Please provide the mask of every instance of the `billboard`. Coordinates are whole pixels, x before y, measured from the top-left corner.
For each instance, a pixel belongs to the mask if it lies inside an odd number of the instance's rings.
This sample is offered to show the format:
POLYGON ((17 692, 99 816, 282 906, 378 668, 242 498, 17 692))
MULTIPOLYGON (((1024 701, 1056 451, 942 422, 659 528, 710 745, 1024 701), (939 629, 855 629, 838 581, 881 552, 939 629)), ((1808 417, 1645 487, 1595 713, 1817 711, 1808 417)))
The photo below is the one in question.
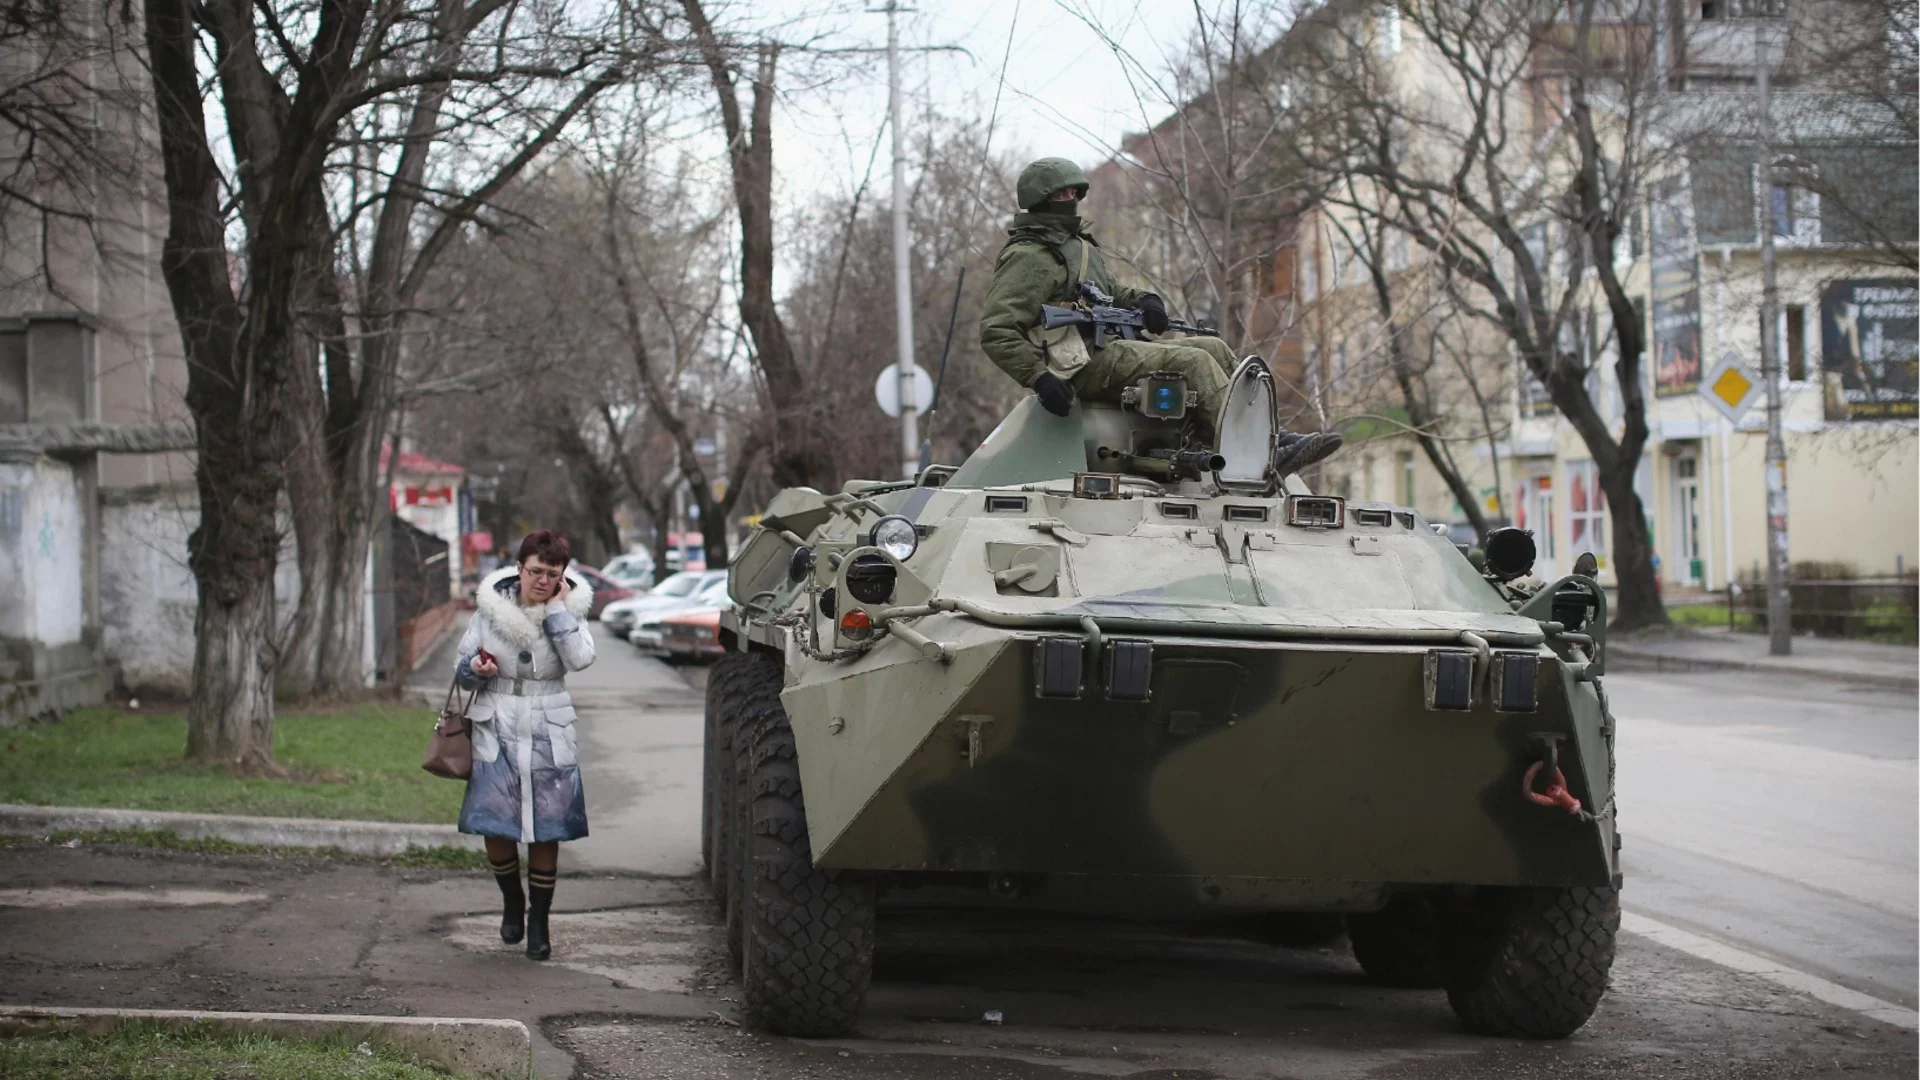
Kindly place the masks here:
POLYGON ((1702 375, 1698 263, 1692 209, 1685 186, 1675 181, 1658 187, 1650 201, 1651 340, 1654 389, 1659 398, 1695 393, 1702 375))
POLYGON ((1914 419, 1920 412, 1916 407, 1916 365, 1920 358, 1920 283, 1911 277, 1835 281, 1822 290, 1820 309, 1823 380, 1826 414, 1829 420, 1867 420, 1914 419))

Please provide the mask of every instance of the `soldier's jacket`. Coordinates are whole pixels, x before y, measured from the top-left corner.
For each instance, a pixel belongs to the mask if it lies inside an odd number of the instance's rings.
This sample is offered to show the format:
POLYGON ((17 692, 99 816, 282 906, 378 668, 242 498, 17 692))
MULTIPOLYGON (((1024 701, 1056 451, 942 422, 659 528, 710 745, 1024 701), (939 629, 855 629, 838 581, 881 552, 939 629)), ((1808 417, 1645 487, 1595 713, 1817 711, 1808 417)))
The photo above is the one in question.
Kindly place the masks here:
POLYGON ((980 333, 981 347, 989 359, 1023 386, 1030 386, 1042 372, 1050 369, 1065 378, 1087 362, 1087 348, 1077 329, 1069 326, 1049 333, 1039 330, 1042 304, 1067 305, 1079 301, 1078 284, 1084 279, 1113 295, 1120 306, 1135 306, 1143 291, 1119 286, 1108 270, 1097 242, 1085 232, 1079 217, 1025 212, 1015 215, 1009 227, 1009 241, 1001 251, 983 309, 980 333))

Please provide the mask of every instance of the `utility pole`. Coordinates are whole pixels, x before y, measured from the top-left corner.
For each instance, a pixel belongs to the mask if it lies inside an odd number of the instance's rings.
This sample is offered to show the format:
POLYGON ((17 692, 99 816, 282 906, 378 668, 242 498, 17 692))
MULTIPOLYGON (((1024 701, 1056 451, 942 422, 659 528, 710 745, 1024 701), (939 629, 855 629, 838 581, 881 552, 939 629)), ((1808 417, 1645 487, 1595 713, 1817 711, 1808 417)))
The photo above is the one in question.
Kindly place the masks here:
POLYGON ((1782 391, 1778 333, 1779 313, 1776 279, 1773 199, 1775 176, 1770 109, 1770 20, 1764 15, 1755 22, 1756 87, 1758 95, 1760 146, 1758 173, 1760 180, 1760 250, 1762 270, 1761 355, 1767 422, 1765 465, 1767 516, 1767 605, 1771 655, 1790 655, 1792 647, 1786 457, 1782 432, 1782 391))
POLYGON ((889 117, 892 141, 892 233, 898 350, 897 372, 901 413, 901 458, 903 477, 910 479, 916 475, 919 462, 918 403, 914 398, 914 374, 915 366, 905 172, 906 165, 905 144, 901 111, 900 66, 897 25, 898 3, 891 0, 884 9, 888 19, 889 117))

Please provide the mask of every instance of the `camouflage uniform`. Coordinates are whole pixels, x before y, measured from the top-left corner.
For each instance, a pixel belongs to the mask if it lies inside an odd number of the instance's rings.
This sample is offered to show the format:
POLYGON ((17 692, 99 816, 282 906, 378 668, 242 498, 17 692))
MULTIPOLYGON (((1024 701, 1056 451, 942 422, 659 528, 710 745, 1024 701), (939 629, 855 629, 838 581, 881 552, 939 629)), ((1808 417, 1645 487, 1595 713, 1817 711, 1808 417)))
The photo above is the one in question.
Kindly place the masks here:
MULTIPOLYGON (((1218 433, 1218 421, 1238 359, 1222 339, 1199 335, 1156 341, 1113 339, 1096 351, 1078 327, 1068 326, 1049 331, 1041 326, 1041 306, 1079 303, 1081 282, 1091 282, 1121 305, 1165 316, 1164 304, 1157 295, 1119 285, 1108 271, 1097 241, 1085 231, 1076 206, 1090 186, 1077 164, 1062 158, 1043 158, 1032 163, 1020 174, 1016 194, 1022 208, 1009 225, 1009 240, 1000 253, 981 317, 981 348, 993 362, 1022 385, 1034 389, 1048 409, 1064 416, 1074 396, 1117 403, 1124 390, 1155 371, 1182 374, 1199 399, 1195 412, 1209 440, 1218 433), (1072 188, 1073 201, 1055 201, 1052 196, 1072 188)), ((1283 474, 1323 459, 1342 445, 1338 432, 1291 433, 1279 431, 1273 467, 1283 474)))
MULTIPOLYGON (((1052 372, 1088 400, 1119 401, 1122 390, 1154 372, 1169 371, 1184 375, 1199 397, 1197 413, 1211 435, 1238 359, 1222 340, 1203 336, 1155 341, 1113 339, 1095 351, 1076 327, 1049 332, 1039 329, 1042 305, 1069 305, 1082 301, 1078 285, 1086 280, 1113 296, 1119 306, 1138 307, 1150 294, 1118 284, 1108 270, 1097 241, 1085 231, 1078 215, 1027 211, 1016 215, 1009 227, 1009 240, 999 256, 981 319, 981 344, 988 358, 1022 385, 1032 387, 1043 372, 1052 372)), ((1043 204, 1047 196, 1068 186, 1086 187, 1077 167, 1061 159, 1043 159, 1022 174, 1020 195, 1024 204, 1043 204)))
POLYGON ((1102 349, 1092 350, 1077 327, 1048 333, 1038 330, 1042 305, 1069 305, 1080 301, 1079 282, 1088 281, 1114 296, 1120 306, 1138 306, 1143 292, 1118 285, 1107 270, 1095 238, 1083 231, 1077 216, 1022 212, 1015 217, 1009 229, 1010 239, 1000 255, 981 319, 981 343, 988 357, 1022 385, 1031 387, 1042 372, 1051 371, 1089 400, 1118 401, 1122 390, 1155 371, 1178 371, 1199 394, 1198 412, 1210 433, 1223 405, 1229 379, 1238 360, 1220 339, 1200 336, 1162 341, 1112 339, 1102 349), (1081 340, 1077 348, 1069 334, 1081 340))

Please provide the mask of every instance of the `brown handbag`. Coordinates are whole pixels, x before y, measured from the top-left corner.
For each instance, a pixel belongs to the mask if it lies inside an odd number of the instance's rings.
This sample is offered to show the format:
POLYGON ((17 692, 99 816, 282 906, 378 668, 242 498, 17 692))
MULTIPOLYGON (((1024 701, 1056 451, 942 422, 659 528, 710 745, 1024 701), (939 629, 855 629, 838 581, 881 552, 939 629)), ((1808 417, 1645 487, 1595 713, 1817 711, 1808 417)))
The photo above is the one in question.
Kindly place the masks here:
POLYGON ((470 778, 472 771, 472 756, 471 725, 468 715, 479 690, 467 694, 464 703, 459 702, 460 693, 457 675, 449 689, 447 698, 433 728, 430 743, 422 763, 423 769, 437 776, 464 780, 470 778))

